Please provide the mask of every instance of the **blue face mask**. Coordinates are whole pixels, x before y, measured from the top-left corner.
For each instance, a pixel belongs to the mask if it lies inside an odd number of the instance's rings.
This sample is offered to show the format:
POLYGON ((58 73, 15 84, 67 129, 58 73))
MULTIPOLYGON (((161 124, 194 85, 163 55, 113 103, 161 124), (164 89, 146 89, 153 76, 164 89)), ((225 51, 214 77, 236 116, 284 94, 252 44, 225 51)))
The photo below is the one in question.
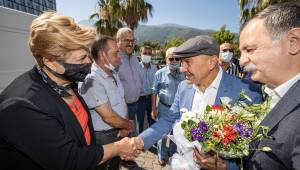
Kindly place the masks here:
POLYGON ((175 64, 169 64, 169 68, 171 71, 174 70, 179 70, 180 66, 181 65, 177 63, 175 64))

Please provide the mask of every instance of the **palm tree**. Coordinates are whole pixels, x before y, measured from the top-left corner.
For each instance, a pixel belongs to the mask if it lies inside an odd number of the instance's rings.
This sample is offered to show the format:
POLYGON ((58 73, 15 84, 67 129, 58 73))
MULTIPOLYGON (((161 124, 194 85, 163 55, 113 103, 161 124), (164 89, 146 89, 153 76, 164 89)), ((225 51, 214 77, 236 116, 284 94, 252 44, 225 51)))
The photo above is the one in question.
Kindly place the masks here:
POLYGON ((123 25, 120 19, 120 15, 121 8, 119 2, 119 0, 98 0, 98 4, 99 10, 95 13, 90 16, 90 20, 96 19, 95 26, 97 30, 98 33, 101 34, 112 36, 114 36, 119 28, 121 28, 123 25))
POLYGON ((137 28, 140 21, 143 22, 147 22, 148 20, 148 13, 152 18, 153 7, 151 4, 143 0, 124 0, 123 3, 121 10, 121 19, 127 26, 133 30, 133 29, 137 28))
POLYGON ((278 3, 291 1, 300 2, 300 0, 240 0, 238 1, 240 8, 240 23, 243 24, 253 17, 255 14, 261 11, 267 7, 268 6, 272 4, 274 4, 278 3))

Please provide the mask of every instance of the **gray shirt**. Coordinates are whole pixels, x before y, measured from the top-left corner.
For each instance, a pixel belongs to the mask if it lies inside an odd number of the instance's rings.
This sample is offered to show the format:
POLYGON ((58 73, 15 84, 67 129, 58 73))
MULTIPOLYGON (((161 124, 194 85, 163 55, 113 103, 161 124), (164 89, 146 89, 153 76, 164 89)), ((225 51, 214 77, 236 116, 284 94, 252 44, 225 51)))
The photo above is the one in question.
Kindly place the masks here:
POLYGON ((115 112, 119 115, 124 118, 127 116, 127 106, 125 102, 124 95, 124 90, 121 82, 117 73, 113 73, 114 79, 105 72, 95 63, 93 63, 90 74, 86 77, 84 82, 79 84, 78 89, 79 93, 84 99, 90 110, 93 124, 95 131, 107 130, 113 128, 109 125, 105 123, 99 113, 94 110, 96 107, 100 106, 105 103, 109 104, 114 112, 115 112))
POLYGON ((124 52, 120 51, 121 63, 120 68, 119 66, 118 74, 123 85, 125 92, 125 99, 126 103, 130 103, 137 102, 138 98, 139 99, 141 87, 141 83, 139 75, 139 63, 137 58, 133 53, 129 58, 124 52))
POLYGON ((157 68, 151 64, 150 63, 150 67, 146 68, 142 62, 140 64, 140 71, 141 87, 141 91, 140 96, 143 96, 152 94, 152 88, 153 84, 154 76, 157 70, 157 68))

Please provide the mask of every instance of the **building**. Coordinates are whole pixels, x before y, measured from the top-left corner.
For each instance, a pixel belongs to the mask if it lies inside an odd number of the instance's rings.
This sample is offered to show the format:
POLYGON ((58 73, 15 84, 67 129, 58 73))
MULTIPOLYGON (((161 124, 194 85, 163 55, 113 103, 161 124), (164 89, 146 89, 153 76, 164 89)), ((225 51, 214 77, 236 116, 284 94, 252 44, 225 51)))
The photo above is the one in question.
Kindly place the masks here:
POLYGON ((24 12, 36 15, 39 15, 45 11, 53 10, 56 11, 56 0, 0 0, 0 6, 2 6, 24 12))
MULTIPOLYGON (((0 61, 0 92, 13 80, 18 76, 32 68, 35 63, 35 61, 30 51, 28 43, 29 31, 30 25, 33 19, 34 19, 38 16, 32 14, 0 6, 0 50, 1 54, 0 61)), ((4 1, 0 0, 0 3, 4 1)))

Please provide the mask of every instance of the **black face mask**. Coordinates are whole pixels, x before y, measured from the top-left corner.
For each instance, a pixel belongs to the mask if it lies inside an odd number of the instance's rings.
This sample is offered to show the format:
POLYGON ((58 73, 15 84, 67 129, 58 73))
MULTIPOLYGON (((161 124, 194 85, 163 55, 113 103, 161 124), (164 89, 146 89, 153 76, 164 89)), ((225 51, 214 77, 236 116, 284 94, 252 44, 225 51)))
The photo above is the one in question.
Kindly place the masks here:
POLYGON ((63 74, 59 74, 63 77, 71 82, 75 82, 82 81, 80 82, 84 81, 85 77, 91 72, 91 69, 92 63, 80 64, 71 64, 62 62, 58 62, 65 68, 65 72, 63 74))
POLYGON ((80 82, 84 81, 85 77, 91 72, 91 69, 92 63, 80 64, 73 64, 65 63, 62 61, 58 61, 58 63, 59 63, 65 68, 65 72, 61 74, 54 71, 48 67, 47 68, 53 73, 71 82, 75 82, 82 81, 80 82))

